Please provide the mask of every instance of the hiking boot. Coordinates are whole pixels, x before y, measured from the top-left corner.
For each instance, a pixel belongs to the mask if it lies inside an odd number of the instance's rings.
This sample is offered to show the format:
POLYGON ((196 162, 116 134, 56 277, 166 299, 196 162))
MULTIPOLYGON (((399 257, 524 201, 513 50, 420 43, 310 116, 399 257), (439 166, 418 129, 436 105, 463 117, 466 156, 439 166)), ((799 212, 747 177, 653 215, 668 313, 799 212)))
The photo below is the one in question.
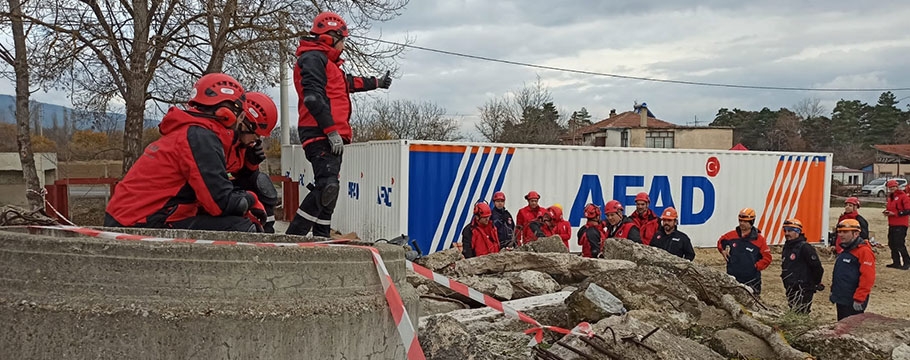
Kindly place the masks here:
POLYGON ((885 266, 889 268, 901 269, 903 267, 897 264, 889 264, 885 266))
POLYGON ((900 267, 900 269, 905 270, 910 270, 910 263, 905 264, 904 266, 900 267))

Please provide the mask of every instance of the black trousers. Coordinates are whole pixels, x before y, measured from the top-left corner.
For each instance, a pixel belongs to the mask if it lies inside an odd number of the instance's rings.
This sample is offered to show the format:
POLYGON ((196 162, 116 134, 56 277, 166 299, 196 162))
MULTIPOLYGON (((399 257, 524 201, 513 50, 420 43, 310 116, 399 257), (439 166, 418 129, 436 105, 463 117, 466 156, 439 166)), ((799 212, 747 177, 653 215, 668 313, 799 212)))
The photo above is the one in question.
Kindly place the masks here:
POLYGON ((805 288, 800 284, 793 284, 795 285, 785 286, 785 289, 789 307, 793 312, 807 314, 811 312, 811 307, 815 291, 814 287, 812 288, 805 288))
POLYGON ((753 291, 756 296, 760 296, 762 287, 762 279, 760 273, 758 276, 752 279, 743 282, 744 285, 748 286, 753 289, 753 291))
POLYGON ((321 140, 309 144, 304 148, 305 154, 313 169, 315 183, 307 186, 311 190, 302 201, 294 218, 285 233, 295 235, 307 235, 312 228, 313 236, 330 237, 331 221, 337 201, 340 184, 338 179, 342 160, 341 156, 334 155, 331 151, 331 146, 327 140, 321 140))
POLYGON ((839 321, 847 317, 858 314, 864 313, 864 310, 858 311, 854 309, 852 304, 848 305, 836 304, 837 320, 839 321))
POLYGON ((889 226, 888 233, 888 245, 890 250, 893 263, 899 266, 910 266, 910 255, 905 244, 908 226, 889 226))

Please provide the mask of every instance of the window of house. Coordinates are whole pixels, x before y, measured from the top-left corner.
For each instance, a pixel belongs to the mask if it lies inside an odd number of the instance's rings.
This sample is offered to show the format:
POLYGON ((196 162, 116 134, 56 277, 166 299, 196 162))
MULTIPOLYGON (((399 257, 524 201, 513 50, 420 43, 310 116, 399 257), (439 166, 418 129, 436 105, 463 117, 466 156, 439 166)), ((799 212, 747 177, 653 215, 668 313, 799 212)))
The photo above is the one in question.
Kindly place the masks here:
POLYGON ((671 131, 648 131, 646 134, 646 147, 651 148, 674 148, 674 133, 671 131))
POLYGON ((600 147, 606 146, 606 136, 598 136, 600 137, 596 137, 594 141, 594 146, 602 146, 600 147))
POLYGON ((629 147, 629 131, 627 130, 623 130, 621 133, 621 147, 629 147))
POLYGON ((850 176, 849 184, 853 184, 854 185, 859 184, 859 176, 857 175, 854 175, 850 176))

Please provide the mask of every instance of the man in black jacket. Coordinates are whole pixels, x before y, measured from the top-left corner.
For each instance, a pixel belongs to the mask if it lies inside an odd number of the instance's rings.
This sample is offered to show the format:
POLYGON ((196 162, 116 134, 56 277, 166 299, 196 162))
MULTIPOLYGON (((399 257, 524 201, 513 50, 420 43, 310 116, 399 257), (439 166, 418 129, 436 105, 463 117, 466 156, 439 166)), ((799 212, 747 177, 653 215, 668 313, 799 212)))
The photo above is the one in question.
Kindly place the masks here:
POLYGON ((811 311, 811 304, 815 292, 824 288, 821 282, 824 271, 814 247, 807 242, 805 237, 802 233, 802 223, 796 218, 786 220, 783 225, 783 229, 786 240, 782 252, 782 270, 781 277, 785 288, 789 306, 793 312, 807 314, 811 311))
POLYGON ((661 248, 674 255, 691 261, 695 258, 695 253, 689 237, 684 233, 678 230, 677 226, 678 222, 678 213, 672 206, 665 209, 660 217, 662 228, 656 232, 650 242, 650 246, 661 248))
POLYGON ((514 220, 511 214, 504 206, 506 198, 503 192, 498 191, 494 193, 492 198, 494 206, 491 219, 497 230, 500 243, 500 249, 511 248, 515 246, 513 238, 514 238, 515 226, 514 220))

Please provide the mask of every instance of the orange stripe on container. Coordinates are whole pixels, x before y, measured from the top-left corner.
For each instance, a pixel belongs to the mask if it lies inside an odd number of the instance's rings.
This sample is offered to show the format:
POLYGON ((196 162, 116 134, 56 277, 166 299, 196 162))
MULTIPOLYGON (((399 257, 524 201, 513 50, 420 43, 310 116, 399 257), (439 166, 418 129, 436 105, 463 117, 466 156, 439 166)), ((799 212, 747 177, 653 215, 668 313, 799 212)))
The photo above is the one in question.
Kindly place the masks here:
POLYGON ((464 153, 468 146, 454 145, 440 145, 418 144, 410 144, 410 151, 421 152, 432 152, 455 153, 464 153))
POLYGON ((772 183, 768 190, 764 207, 762 210, 759 222, 758 223, 759 229, 763 228, 767 218, 772 198, 775 191, 775 185, 779 179, 784 162, 783 160, 780 160, 777 165, 772 183))

